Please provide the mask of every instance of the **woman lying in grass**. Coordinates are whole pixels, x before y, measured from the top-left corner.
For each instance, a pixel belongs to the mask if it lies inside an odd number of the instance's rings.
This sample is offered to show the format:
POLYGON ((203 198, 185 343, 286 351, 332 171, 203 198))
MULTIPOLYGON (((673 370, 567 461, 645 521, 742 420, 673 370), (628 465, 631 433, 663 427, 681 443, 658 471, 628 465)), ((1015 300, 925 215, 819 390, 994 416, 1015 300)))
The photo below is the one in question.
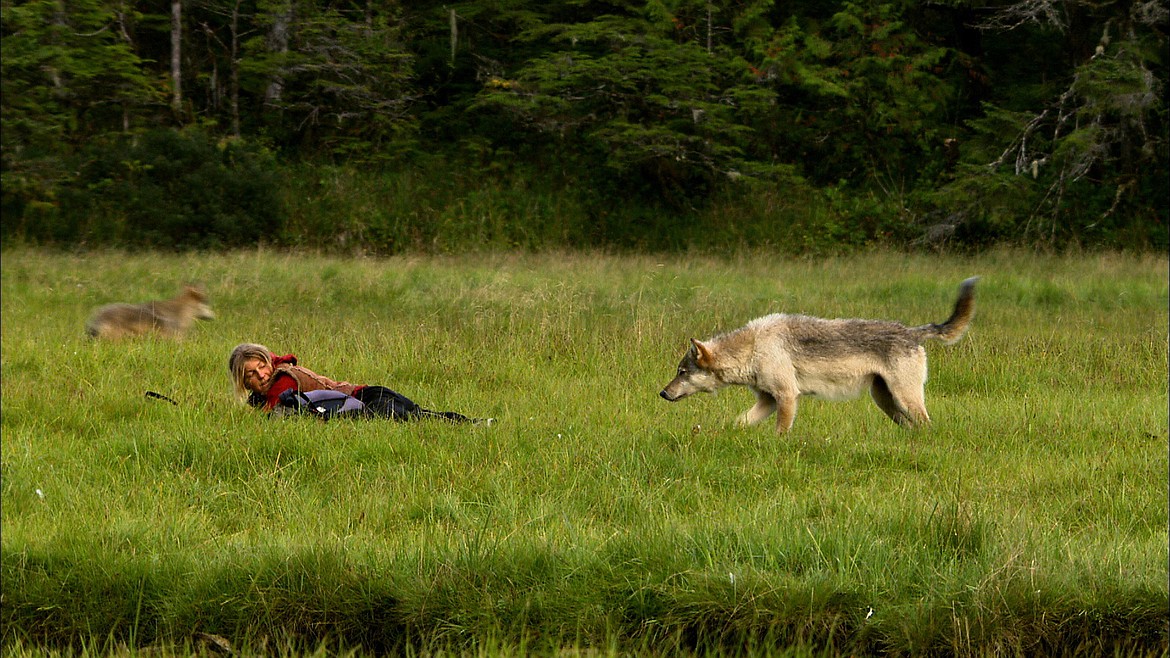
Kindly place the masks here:
POLYGON ((411 420, 427 417, 437 417, 452 421, 491 424, 493 419, 473 419, 454 412, 438 412, 422 408, 404 396, 384 386, 359 385, 327 378, 299 365, 296 356, 291 354, 279 356, 261 344, 243 343, 234 348, 229 359, 228 367, 237 396, 251 405, 268 411, 285 408, 290 391, 303 393, 324 390, 337 391, 353 397, 362 403, 367 414, 398 420, 411 420))

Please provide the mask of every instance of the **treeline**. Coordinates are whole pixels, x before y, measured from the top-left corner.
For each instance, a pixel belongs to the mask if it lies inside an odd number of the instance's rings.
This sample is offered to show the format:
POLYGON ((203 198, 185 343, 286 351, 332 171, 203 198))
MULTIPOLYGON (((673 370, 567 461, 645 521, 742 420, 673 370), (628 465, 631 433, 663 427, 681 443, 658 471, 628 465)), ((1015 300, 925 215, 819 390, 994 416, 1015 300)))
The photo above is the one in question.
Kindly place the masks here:
POLYGON ((2 0, 2 240, 198 248, 255 244, 310 245, 388 252, 417 249, 601 247, 667 249, 765 244, 793 251, 844 249, 871 244, 977 247, 994 243, 1167 248, 1170 178, 1166 92, 1168 11, 1166 0, 951 0, 874 3, 750 0, 400 2, 393 0, 2 0))

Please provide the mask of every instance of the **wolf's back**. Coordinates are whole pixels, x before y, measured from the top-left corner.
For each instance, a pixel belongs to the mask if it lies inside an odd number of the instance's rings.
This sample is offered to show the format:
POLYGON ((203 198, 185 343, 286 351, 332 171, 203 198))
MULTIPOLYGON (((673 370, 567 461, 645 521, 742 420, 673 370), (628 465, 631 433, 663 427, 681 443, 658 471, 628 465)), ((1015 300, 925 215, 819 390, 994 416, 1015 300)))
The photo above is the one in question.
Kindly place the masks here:
POLYGON ((98 308, 87 323, 86 332, 91 338, 114 338, 127 335, 141 334, 154 328, 158 322, 149 305, 111 304, 98 308))

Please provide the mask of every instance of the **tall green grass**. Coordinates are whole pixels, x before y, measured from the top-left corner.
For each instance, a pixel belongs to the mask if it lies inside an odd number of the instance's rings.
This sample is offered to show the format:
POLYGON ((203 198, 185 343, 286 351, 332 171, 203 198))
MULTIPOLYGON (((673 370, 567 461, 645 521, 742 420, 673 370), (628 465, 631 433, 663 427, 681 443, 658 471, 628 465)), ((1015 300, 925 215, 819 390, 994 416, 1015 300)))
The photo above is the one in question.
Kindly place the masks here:
POLYGON ((192 631, 216 633, 251 651, 545 653, 954 654, 1156 655, 1167 651, 1167 258, 1113 254, 1046 257, 1012 252, 948 259, 880 253, 823 260, 781 260, 759 253, 725 259, 629 257, 571 254, 355 259, 257 251, 221 255, 7 250, 2 257, 1 645, 19 654, 128 652, 161 645, 181 654, 192 631), (981 274, 974 328, 955 347, 931 346, 930 429, 910 433, 895 426, 870 402, 802 402, 792 433, 732 425, 751 397, 740 389, 668 404, 657 397, 691 336, 704 337, 774 311, 896 319, 914 324, 945 319, 962 278, 981 274), (424 406, 498 418, 493 427, 421 423, 273 421, 231 400, 225 360, 233 345, 258 340, 326 375, 395 388, 424 406), (97 304, 171 296, 183 281, 204 281, 220 319, 199 324, 184 341, 90 342, 82 335, 86 317, 97 304), (146 400, 146 389, 166 393, 180 406, 146 400))
MULTIPOLYGON (((278 202, 285 212, 278 231, 273 226, 268 239, 278 246, 319 249, 338 254, 357 253, 387 255, 409 253, 460 254, 514 250, 532 252, 585 249, 669 252, 703 251, 717 254, 750 246, 784 254, 850 253, 871 245, 905 245, 920 237, 924 228, 899 216, 904 204, 823 193, 794 180, 780 186, 737 187, 695 207, 658 203, 636 196, 615 201, 611 195, 557 182, 558 177, 530 171, 485 171, 479 165, 421 164, 400 171, 362 170, 351 167, 295 166, 282 170, 278 202)), ((29 239, 41 234, 24 230, 29 239)))

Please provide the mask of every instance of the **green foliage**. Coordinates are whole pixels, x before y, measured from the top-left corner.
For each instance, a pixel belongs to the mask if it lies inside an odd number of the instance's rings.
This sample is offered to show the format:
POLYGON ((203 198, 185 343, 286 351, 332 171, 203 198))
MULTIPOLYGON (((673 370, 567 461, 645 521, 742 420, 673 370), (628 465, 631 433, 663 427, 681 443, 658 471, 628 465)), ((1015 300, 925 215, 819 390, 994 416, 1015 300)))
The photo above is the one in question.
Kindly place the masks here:
POLYGON ((83 148, 77 157, 77 176, 58 192, 59 202, 49 215, 22 227, 24 236, 36 241, 63 244, 84 243, 93 245, 146 246, 169 248, 211 248, 244 246, 277 239, 284 214, 279 205, 271 155, 256 146, 237 140, 216 141, 199 131, 154 130, 139 135, 96 141, 83 148))
MULTIPOLYGON (((1038 99, 1039 106, 1010 110, 999 104, 986 104, 983 115, 968 122, 971 140, 964 144, 964 166, 932 196, 931 203, 950 208, 951 224, 984 242, 1006 239, 1059 247, 1071 244, 1099 244, 1163 249, 1170 245, 1170 229, 1165 212, 1170 202, 1170 171, 1167 167, 1170 143, 1165 97, 1165 57, 1166 33, 1157 26, 1157 15, 1134 6, 1125 13, 1097 18, 1104 25, 1094 50, 1075 61, 1062 86, 1048 85, 1048 97, 1038 99)), ((1058 22, 1059 31, 1072 29, 1058 22)), ((1164 25, 1166 8, 1160 9, 1164 25)))
POLYGON ((21 225, 39 225, 53 216, 61 188, 73 173, 66 158, 70 145, 117 129, 158 102, 162 89, 151 79, 130 44, 113 28, 120 16, 115 8, 99 0, 83 0, 65 5, 56 1, 5 2, 0 5, 2 28, 0 42, 0 207, 5 218, 0 235, 5 241, 19 234, 21 225))
POLYGON ((772 101, 771 94, 752 88, 744 76, 745 64, 726 48, 712 49, 673 33, 683 31, 683 24, 630 16, 605 15, 584 23, 544 26, 527 34, 526 40, 548 40, 553 46, 547 54, 530 60, 509 79, 489 79, 474 107, 482 111, 504 112, 516 128, 540 140, 552 138, 559 149, 579 153, 591 186, 621 195, 632 193, 682 206, 738 179, 773 180, 790 176, 788 168, 747 157, 752 132, 742 122, 739 115, 755 113, 772 101))
POLYGON ((864 5, 847 2, 825 22, 803 20, 794 15, 767 40, 757 46, 760 76, 775 88, 783 114, 784 135, 775 136, 786 143, 782 159, 802 162, 802 173, 820 183, 834 184, 843 180, 854 186, 871 186, 876 178, 889 175, 903 184, 912 183, 940 139, 938 132, 948 122, 950 85, 942 74, 944 62, 953 55, 945 48, 928 43, 902 18, 905 11, 890 4, 864 5))
POLYGON ((287 3, 275 2, 258 22, 264 33, 247 40, 243 49, 248 56, 241 64, 242 86, 263 99, 271 128, 286 144, 303 146, 307 152, 323 151, 341 158, 361 161, 389 158, 394 149, 408 145, 413 137, 415 119, 411 111, 415 95, 411 82, 412 55, 405 49, 395 6, 342 9, 303 2, 293 11, 287 3), (278 28, 290 33, 287 49, 273 49, 271 33, 279 22, 287 23, 278 28))
POLYGON ((120 19, 117 9, 100 0, 83 0, 65 5, 48 0, 15 3, 7 0, 1 5, 3 28, 0 50, 0 125, 7 168, 8 158, 53 152, 55 141, 116 129, 146 106, 159 100, 161 90, 143 69, 143 62, 114 26, 120 19))
MULTIPOLYGON (((344 223, 350 245, 378 251, 412 248, 461 249, 455 245, 689 247, 715 223, 706 219, 726 198, 793 194, 830 213, 799 227, 818 250, 844 250, 872 244, 978 247, 1002 241, 1062 248, 1070 245, 1163 248, 1170 242, 1165 210, 1170 204, 1170 130, 1167 119, 1165 2, 1021 1, 986 7, 962 0, 881 3, 663 0, 630 3, 587 0, 340 3, 279 0, 206 0, 185 3, 176 27, 165 3, 1 1, 0 198, 3 241, 80 235, 79 218, 59 221, 59 213, 90 181, 77 181, 81 149, 155 129, 200 126, 213 142, 228 137, 272 148, 271 173, 339 164, 352 176, 415 169, 452 182, 425 186, 431 205, 402 220, 403 210, 313 219, 297 209, 275 221, 299 226, 344 223), (172 67, 177 67, 183 102, 172 105, 172 67), (535 197, 535 218, 522 216, 535 197), (571 218, 541 223, 554 212, 571 218)), ((742 215, 744 235, 762 225, 785 229, 792 219, 742 215)), ((108 234, 125 221, 112 211, 85 221, 108 234)), ((280 238, 302 245, 308 238, 292 230, 280 238)))

